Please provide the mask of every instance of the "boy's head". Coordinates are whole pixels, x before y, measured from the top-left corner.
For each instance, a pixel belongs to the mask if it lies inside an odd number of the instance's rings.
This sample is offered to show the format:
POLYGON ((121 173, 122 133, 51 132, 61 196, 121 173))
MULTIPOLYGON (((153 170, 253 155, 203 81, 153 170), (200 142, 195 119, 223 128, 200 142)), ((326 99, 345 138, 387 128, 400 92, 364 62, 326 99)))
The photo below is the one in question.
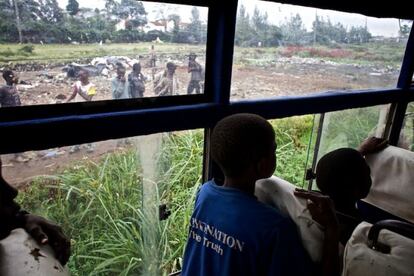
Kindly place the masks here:
POLYGON ((341 148, 324 155, 319 161, 316 170, 316 183, 321 192, 331 197, 336 204, 354 204, 358 200, 364 198, 368 195, 372 182, 370 174, 370 169, 360 152, 351 148, 341 148))
POLYGON ((173 74, 174 74, 177 67, 173 62, 167 62, 166 66, 168 73, 173 74))
POLYGON ((266 178, 272 175, 276 166, 276 159, 275 152, 276 148, 275 137, 275 133, 271 124, 258 115, 245 113, 232 115, 225 118, 218 122, 213 131, 211 142, 211 151, 213 160, 217 163, 226 177, 237 177, 242 175, 252 168, 255 170, 255 174, 260 178, 266 178))
POLYGON ((4 71, 3 72, 3 77, 7 84, 9 85, 13 84, 17 84, 18 82, 18 78, 17 78, 12 70, 6 70, 4 71))
POLYGON ((141 64, 139 63, 135 63, 134 65, 133 63, 133 68, 132 68, 134 72, 139 73, 141 72, 141 64))
POLYGON ((84 83, 88 82, 89 78, 89 72, 85 70, 81 70, 79 73, 79 80, 83 83, 84 83))
POLYGON ((194 61, 196 59, 197 55, 194 53, 190 53, 189 56, 189 60, 194 61))
POLYGON ((118 67, 117 70, 117 76, 119 79, 125 77, 126 69, 123 67, 118 67))

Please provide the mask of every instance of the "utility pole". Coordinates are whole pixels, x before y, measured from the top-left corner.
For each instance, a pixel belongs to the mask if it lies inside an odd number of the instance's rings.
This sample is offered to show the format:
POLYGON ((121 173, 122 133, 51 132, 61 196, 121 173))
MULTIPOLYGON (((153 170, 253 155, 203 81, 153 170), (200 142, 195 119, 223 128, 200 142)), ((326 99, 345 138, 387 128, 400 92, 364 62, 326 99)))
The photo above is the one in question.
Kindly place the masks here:
POLYGON ((18 31, 19 39, 19 43, 21 43, 23 42, 22 31, 20 18, 17 0, 13 0, 14 4, 15 11, 16 17, 16 24, 18 31))
POLYGON ((316 43, 316 36, 318 24, 318 20, 317 9, 315 9, 315 19, 314 34, 313 43, 314 47, 316 43))

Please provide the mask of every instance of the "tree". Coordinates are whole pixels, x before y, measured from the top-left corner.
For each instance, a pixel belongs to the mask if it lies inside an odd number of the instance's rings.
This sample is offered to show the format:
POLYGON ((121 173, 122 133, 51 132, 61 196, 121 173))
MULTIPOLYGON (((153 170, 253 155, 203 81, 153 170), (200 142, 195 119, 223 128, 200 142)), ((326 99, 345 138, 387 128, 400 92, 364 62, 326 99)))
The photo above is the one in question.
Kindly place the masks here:
POLYGON ((86 19, 87 25, 86 32, 85 30, 86 38, 87 36, 89 42, 94 42, 105 41, 109 39, 112 39, 112 35, 115 31, 115 24, 113 21, 109 20, 103 15, 99 12, 95 11, 95 15, 86 19))
POLYGON ((283 38, 283 40, 286 44, 293 45, 302 45, 306 43, 307 41, 305 40, 307 32, 302 21, 301 15, 297 14, 293 16, 292 16, 288 19, 286 19, 284 24, 281 25, 281 30, 283 38))
POLYGON ((14 2, 8 1, 0 1, 0 41, 3 42, 16 42, 19 35, 17 25, 16 27, 16 22, 15 9, 14 2))
POLYGON ((119 16, 119 17, 123 19, 127 19, 132 22, 132 23, 134 27, 138 27, 146 24, 147 20, 146 16, 147 14, 143 5, 142 2, 134 0, 121 0, 120 4, 116 6, 115 14, 119 16))
MULTIPOLYGON (((314 43, 318 43, 324 45, 328 45, 334 43, 345 43, 349 41, 349 33, 347 33, 346 28, 340 23, 333 25, 328 17, 326 20, 322 17, 316 16, 313 25, 313 31, 314 43)), ((366 30, 366 28, 360 27, 366 30)))
POLYGON ((76 15, 79 11, 79 2, 78 4, 77 0, 68 0, 68 5, 67 3, 66 9, 71 16, 72 16, 76 15))
POLYGON ((168 19, 173 21, 174 23, 174 25, 172 33, 171 41, 176 43, 181 42, 180 35, 180 25, 181 17, 177 14, 170 14, 168 17, 168 19))
POLYGON ((348 33, 347 38, 348 42, 351 43, 356 43, 358 44, 363 43, 368 43, 372 36, 371 34, 366 27, 358 26, 360 27, 355 27, 353 26, 348 33))
POLYGON ((23 41, 22 30, 20 18, 20 14, 18 6, 17 0, 13 0, 14 4, 15 11, 16 25, 18 31, 19 37, 19 42, 22 43, 23 41))
POLYGON ((329 34, 329 30, 332 24, 331 23, 329 19, 326 22, 323 17, 320 17, 316 15, 315 20, 312 25, 313 29, 314 43, 317 43, 325 45, 329 44, 331 40, 329 34))
POLYGON ((201 23, 199 11, 197 7, 193 7, 191 11, 191 13, 192 15, 190 24, 189 24, 187 29, 191 38, 190 39, 193 43, 197 43, 197 44, 202 42, 201 39, 202 21, 201 23))
POLYGON ((105 3, 105 9, 108 16, 115 13, 117 10, 119 3, 117 1, 113 0, 106 0, 105 3))
POLYGON ((238 13, 236 22, 235 43, 236 45, 241 46, 247 43, 252 39, 253 31, 250 25, 250 23, 249 14, 247 13, 245 8, 243 4, 241 4, 238 13))
POLYGON ((39 0, 40 6, 39 5, 40 8, 38 13, 39 17, 43 22, 52 23, 58 23, 63 21, 64 19, 63 12, 61 8, 59 6, 57 0, 39 0))
POLYGON ((252 27, 255 35, 254 44, 257 46, 260 42, 260 44, 264 44, 264 40, 265 42, 267 38, 267 30, 268 26, 267 19, 267 13, 263 14, 262 15, 256 5, 252 17, 252 27))
POLYGON ((263 46, 279 46, 282 36, 280 28, 274 25, 269 24, 267 12, 262 14, 259 9, 255 7, 251 21, 249 15, 243 5, 240 6, 237 16, 237 21, 235 37, 235 44, 239 46, 258 46, 259 44, 263 46))
POLYGON ((347 35, 347 31, 345 27, 340 23, 337 23, 337 24, 333 26, 333 31, 332 38, 335 42, 342 43, 346 43, 347 35))
POLYGON ((169 18, 169 16, 173 14, 177 14, 177 7, 172 5, 159 3, 157 6, 157 8, 153 11, 154 13, 155 11, 157 20, 161 20, 164 24, 164 32, 167 32, 167 25, 169 18))
POLYGON ((413 21, 411 20, 406 20, 398 19, 399 25, 399 36, 403 38, 407 38, 408 37, 411 30, 411 25, 412 27, 413 21))

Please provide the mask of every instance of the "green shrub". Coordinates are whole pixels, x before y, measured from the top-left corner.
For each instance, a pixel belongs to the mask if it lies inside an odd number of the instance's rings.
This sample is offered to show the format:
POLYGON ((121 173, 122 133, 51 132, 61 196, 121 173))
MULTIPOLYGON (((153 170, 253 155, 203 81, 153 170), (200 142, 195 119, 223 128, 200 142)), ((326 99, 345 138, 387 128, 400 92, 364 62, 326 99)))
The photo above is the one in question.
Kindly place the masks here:
POLYGON ((16 55, 16 52, 15 52, 8 47, 5 50, 1 51, 0 52, 0 56, 3 56, 8 57, 16 55))
POLYGON ((31 54, 33 53, 35 48, 34 45, 30 44, 27 44, 25 45, 21 47, 20 47, 18 51, 23 54, 31 54))

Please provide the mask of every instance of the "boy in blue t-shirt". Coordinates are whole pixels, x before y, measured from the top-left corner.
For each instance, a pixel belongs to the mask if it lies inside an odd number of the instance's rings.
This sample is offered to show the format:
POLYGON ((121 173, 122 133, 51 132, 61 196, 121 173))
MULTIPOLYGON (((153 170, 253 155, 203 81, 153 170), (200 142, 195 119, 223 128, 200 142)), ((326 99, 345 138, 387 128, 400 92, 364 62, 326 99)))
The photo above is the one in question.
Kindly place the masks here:
MULTIPOLYGON (((275 134, 272 126, 262 117, 252 114, 237 114, 225 118, 218 123, 214 129, 211 140, 211 153, 213 159, 223 171, 225 177, 223 186, 218 186, 213 179, 202 186, 197 194, 194 210, 190 220, 190 230, 184 256, 182 272, 182 276, 223 275, 310 275, 314 270, 309 257, 305 252, 292 219, 283 216, 277 210, 258 201, 254 195, 255 185, 256 180, 270 177, 274 172, 276 165, 276 152, 275 134)), ((311 197, 303 191, 299 195, 306 198, 311 197)), ((309 198, 318 202, 318 198, 309 198)))

